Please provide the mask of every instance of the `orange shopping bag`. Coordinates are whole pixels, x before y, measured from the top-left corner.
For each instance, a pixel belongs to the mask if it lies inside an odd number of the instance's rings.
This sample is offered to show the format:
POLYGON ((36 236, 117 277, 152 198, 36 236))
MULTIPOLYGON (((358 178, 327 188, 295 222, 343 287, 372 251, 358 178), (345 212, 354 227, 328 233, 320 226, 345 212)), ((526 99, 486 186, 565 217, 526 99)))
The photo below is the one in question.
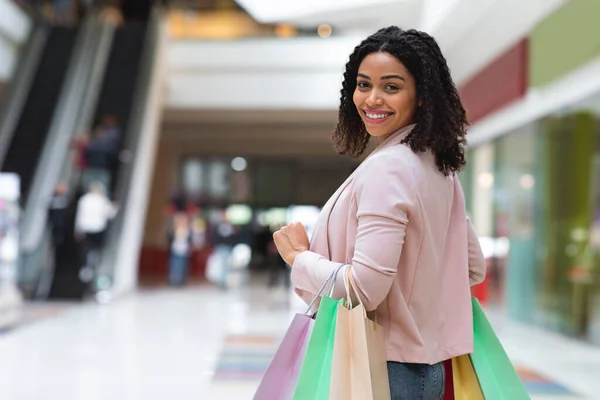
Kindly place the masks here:
POLYGON ((485 400, 479 382, 472 365, 469 355, 463 355, 452 359, 452 370, 454 390, 454 396, 455 400, 485 400))

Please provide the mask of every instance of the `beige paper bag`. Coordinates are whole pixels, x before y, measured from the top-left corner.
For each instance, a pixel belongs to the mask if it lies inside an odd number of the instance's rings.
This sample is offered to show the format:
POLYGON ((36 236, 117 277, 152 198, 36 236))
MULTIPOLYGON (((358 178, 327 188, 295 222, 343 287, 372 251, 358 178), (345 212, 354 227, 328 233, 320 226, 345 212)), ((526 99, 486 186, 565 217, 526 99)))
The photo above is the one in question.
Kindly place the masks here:
MULTIPOLYGON (((390 400, 390 391, 383 328, 379 325, 367 318, 366 310, 360 303, 351 309, 338 305, 330 391, 330 400, 390 400)), ((358 294, 348 268, 346 272, 347 292, 348 294, 350 287, 358 294)), ((346 305, 350 305, 350 296, 347 297, 346 305)))

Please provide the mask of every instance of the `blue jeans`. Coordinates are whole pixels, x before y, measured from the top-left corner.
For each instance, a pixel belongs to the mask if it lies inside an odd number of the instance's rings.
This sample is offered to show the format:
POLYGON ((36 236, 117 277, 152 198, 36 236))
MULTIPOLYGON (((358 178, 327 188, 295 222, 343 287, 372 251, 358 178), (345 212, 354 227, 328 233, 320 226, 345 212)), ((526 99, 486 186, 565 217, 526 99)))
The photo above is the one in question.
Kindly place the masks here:
POLYGON ((402 363, 396 362, 388 362, 388 371, 391 394, 391 400, 442 400, 444 395, 445 377, 445 371, 443 362, 434 365, 402 363))
POLYGON ((173 286, 179 286, 184 284, 186 280, 188 275, 189 263, 189 256, 184 255, 172 254, 170 259, 169 272, 169 284, 173 286))

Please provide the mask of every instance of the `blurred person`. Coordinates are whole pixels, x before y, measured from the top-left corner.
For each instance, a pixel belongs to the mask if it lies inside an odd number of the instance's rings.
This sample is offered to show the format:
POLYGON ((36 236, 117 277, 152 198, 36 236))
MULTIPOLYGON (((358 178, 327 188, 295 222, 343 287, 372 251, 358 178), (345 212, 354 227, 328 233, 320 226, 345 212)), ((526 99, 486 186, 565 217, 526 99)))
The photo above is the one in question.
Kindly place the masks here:
POLYGON ((193 241, 194 248, 201 249, 206 245, 207 239, 207 224, 204 218, 199 214, 197 214, 192 217, 192 223, 191 225, 193 241))
POLYGON ((108 144, 115 153, 118 152, 121 139, 121 130, 118 118, 114 115, 110 114, 106 115, 102 118, 101 127, 105 133, 108 144))
POLYGON ((90 141, 91 136, 88 132, 78 136, 73 139, 71 143, 71 147, 75 152, 75 166, 78 171, 84 171, 86 167, 86 157, 85 152, 90 141))
POLYGON ((174 190, 169 199, 169 202, 167 206, 167 213, 170 215, 174 215, 176 212, 185 210, 186 200, 182 190, 177 189, 174 190))
POLYGON ((173 217, 172 227, 169 231, 170 256, 169 267, 169 284, 173 286, 181 286, 186 282, 189 271, 190 258, 192 251, 192 247, 193 233, 190 224, 190 220, 187 214, 183 212, 177 212, 173 217))
POLYGON ((52 0, 52 8, 54 17, 53 19, 55 24, 64 26, 69 25, 72 21, 74 1, 72 0, 52 0))
POLYGON ((101 129, 103 129, 106 136, 107 145, 110 150, 112 155, 110 169, 114 171, 118 166, 119 162, 126 164, 131 162, 133 159, 133 153, 129 150, 125 149, 121 150, 122 132, 118 117, 109 113, 102 118, 101 129))
POLYGON ((269 258, 271 249, 270 246, 273 242, 273 237, 272 239, 273 231, 267 226, 260 226, 260 225, 255 228, 255 232, 253 236, 253 255, 254 263, 260 266, 269 268, 269 258))
POLYGON ((477 235, 466 213, 464 196, 457 174, 465 164, 466 116, 446 62, 436 41, 426 33, 392 26, 380 30, 359 44, 350 56, 344 74, 338 120, 333 136, 337 152, 358 157, 363 154, 371 137, 375 138, 377 147, 353 173, 333 196, 322 211, 310 244, 304 226, 298 222, 287 225, 274 234, 275 243, 283 259, 292 266, 291 278, 296 291, 308 303, 329 275, 339 266, 346 264, 350 267, 339 275, 335 284, 334 297, 340 298, 345 294, 344 281, 346 271, 356 283, 358 292, 356 297, 385 330, 391 400, 443 399, 445 377, 444 360, 473 352, 474 341, 470 287, 483 281, 485 274, 484 259, 477 235))
POLYGON ((94 133, 92 138, 84 150, 86 167, 83 174, 82 182, 85 190, 87 190, 92 182, 98 182, 103 184, 106 191, 109 189, 112 181, 111 172, 111 168, 116 157, 116 152, 107 131, 103 127, 99 127, 94 133))
POLYGON ((65 243, 69 229, 68 226, 68 211, 70 199, 68 192, 68 186, 66 182, 62 181, 57 184, 49 205, 49 220, 52 233, 52 241, 56 256, 58 248, 65 243))
POLYGON ((220 265, 220 279, 217 283, 217 286, 221 289, 226 290, 228 287, 228 279, 230 267, 230 257, 234 245, 235 235, 235 228, 227 219, 226 212, 221 212, 218 217, 219 218, 214 231, 214 235, 213 239, 214 243, 214 253, 217 258, 220 265))
POLYGON ((104 235, 110 220, 114 218, 117 212, 118 207, 110 201, 106 194, 103 182, 93 182, 88 192, 82 196, 78 202, 77 207, 75 226, 75 233, 80 249, 80 253, 84 263, 84 267, 82 271, 82 277, 84 281, 90 281, 93 276, 93 272, 100 262, 100 251, 103 245, 104 235))

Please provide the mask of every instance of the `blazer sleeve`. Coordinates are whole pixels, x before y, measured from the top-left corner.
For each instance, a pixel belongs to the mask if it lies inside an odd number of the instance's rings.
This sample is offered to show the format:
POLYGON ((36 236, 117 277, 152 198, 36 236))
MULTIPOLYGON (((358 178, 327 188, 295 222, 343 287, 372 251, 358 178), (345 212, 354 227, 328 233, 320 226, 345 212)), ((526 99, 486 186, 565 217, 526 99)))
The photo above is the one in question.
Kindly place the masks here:
MULTIPOLYGON (((395 277, 403 246, 407 223, 416 206, 416 183, 410 166, 403 155, 396 153, 381 153, 375 158, 369 160, 355 178, 354 193, 357 209, 358 226, 354 252, 352 260, 352 274, 358 288, 360 300, 368 311, 374 310, 387 296, 395 277)), ((297 291, 305 300, 309 297, 305 292, 316 293, 324 281, 340 263, 332 262, 314 252, 303 252, 296 258, 292 270, 292 280, 297 291)), ((344 281, 344 274, 340 273, 337 278, 334 297, 339 298, 345 294, 344 281)))
POLYGON ((469 218, 467 218, 468 240, 468 252, 469 274, 470 285, 473 286, 479 284, 485 279, 486 271, 485 259, 481 247, 478 236, 472 223, 469 218))

